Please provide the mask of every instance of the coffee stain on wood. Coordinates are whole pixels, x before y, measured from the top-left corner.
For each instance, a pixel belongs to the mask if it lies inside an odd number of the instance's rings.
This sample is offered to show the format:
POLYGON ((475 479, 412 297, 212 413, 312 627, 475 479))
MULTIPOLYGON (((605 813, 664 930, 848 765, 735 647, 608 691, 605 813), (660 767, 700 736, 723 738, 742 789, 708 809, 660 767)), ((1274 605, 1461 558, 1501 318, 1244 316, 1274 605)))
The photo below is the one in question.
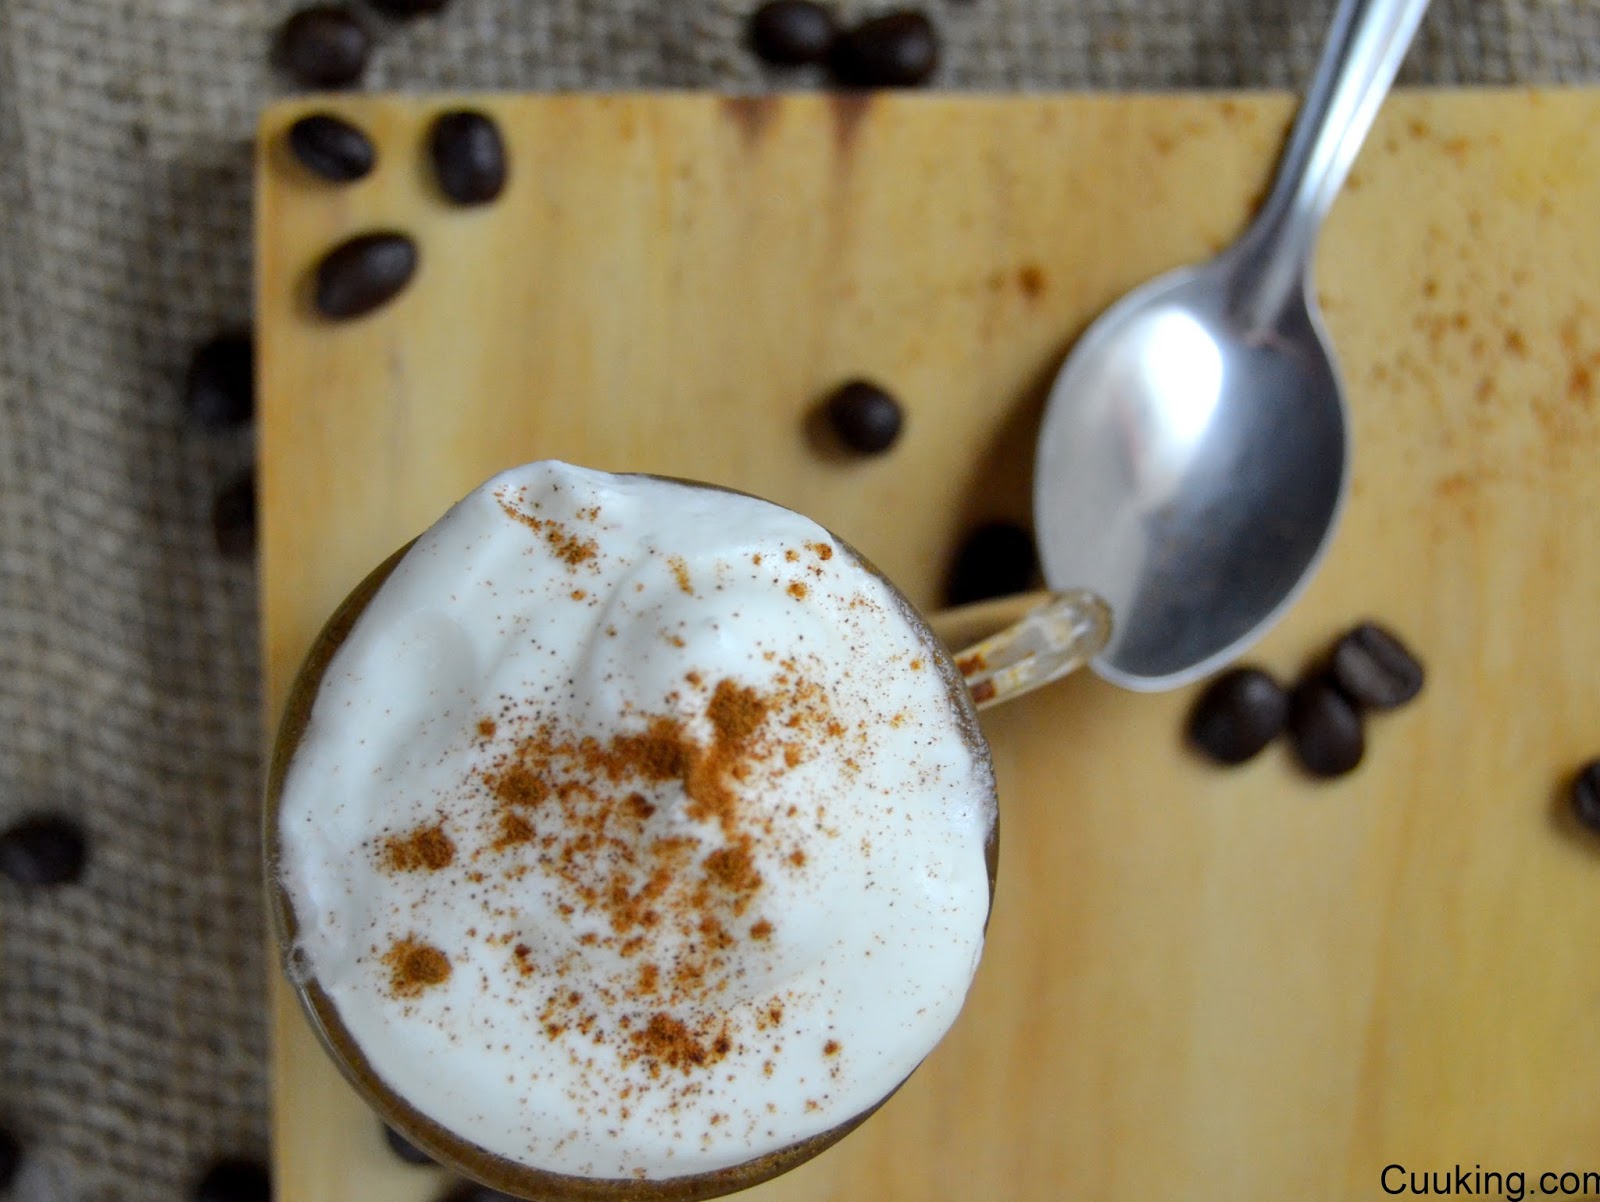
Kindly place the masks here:
POLYGON ((764 95, 738 95, 724 97, 719 100, 719 110, 738 130, 745 145, 750 146, 760 142, 776 117, 781 103, 779 97, 764 95))
POLYGON ((873 107, 874 97, 869 93, 846 92, 829 96, 829 106, 833 120, 835 143, 841 156, 848 155, 858 140, 862 126, 869 116, 873 107))

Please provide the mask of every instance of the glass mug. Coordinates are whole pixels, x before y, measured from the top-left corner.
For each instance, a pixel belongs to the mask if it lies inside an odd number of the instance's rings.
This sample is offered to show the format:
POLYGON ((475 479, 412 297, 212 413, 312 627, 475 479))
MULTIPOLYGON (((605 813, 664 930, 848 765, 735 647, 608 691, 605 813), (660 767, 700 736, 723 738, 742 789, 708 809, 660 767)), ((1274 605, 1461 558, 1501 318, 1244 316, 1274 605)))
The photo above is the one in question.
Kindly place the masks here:
MULTIPOLYGON (((315 1033, 337 1067, 384 1122, 445 1167, 510 1195, 552 1202, 585 1199, 695 1200, 736 1192, 781 1174, 824 1151, 861 1123, 904 1082, 903 1076, 870 1106, 837 1125, 739 1163, 677 1176, 650 1177, 585 1176, 530 1164, 475 1144, 471 1131, 453 1129, 432 1118, 376 1072, 334 1003, 299 957, 301 920, 284 879, 280 808, 290 764, 305 735, 327 669, 357 621, 414 544, 415 539, 389 557, 356 586, 327 621, 310 648, 291 687, 272 752, 266 789, 264 853, 268 891, 282 963, 315 1033)), ((1111 617, 1104 602, 1086 591, 1070 590, 977 603, 937 615, 934 622, 953 641, 1004 627, 953 654, 891 582, 835 535, 834 543, 898 602, 901 613, 917 628, 955 705, 968 715, 961 727, 986 765, 989 754, 973 712, 1025 695, 1087 663, 1109 640, 1111 617)), ((989 900, 992 905, 998 834, 997 821, 985 846, 989 900)), ((637 476, 725 496, 745 496, 712 484, 637 476)))

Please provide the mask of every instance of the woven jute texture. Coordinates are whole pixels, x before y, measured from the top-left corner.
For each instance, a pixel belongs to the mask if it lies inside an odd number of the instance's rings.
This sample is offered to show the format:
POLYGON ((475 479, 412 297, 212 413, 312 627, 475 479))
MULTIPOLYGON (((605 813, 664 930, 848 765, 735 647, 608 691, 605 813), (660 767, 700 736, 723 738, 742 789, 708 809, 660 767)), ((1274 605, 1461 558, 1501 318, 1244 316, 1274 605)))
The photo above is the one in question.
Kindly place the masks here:
MULTIPOLYGON (((272 34, 294 0, 0 0, 0 828, 33 811, 76 816, 91 834, 90 866, 82 883, 33 893, 0 879, 0 1124, 21 1133, 29 1156, 15 1196, 38 1200, 182 1198, 214 1157, 266 1154, 265 964, 256 831, 261 735, 254 570, 217 554, 208 518, 215 489, 250 463, 249 433, 213 435, 186 426, 178 399, 187 356, 199 338, 250 319, 250 140, 257 109, 289 88, 268 64, 272 34)), ((1331 6, 1320 0, 929 0, 947 47, 936 87, 997 89, 1299 86, 1309 74, 1331 6)), ((809 88, 813 76, 763 72, 740 42, 748 0, 457 0, 444 16, 381 28, 368 88, 809 88)), ((1401 78, 1410 83, 1585 82, 1600 76, 1600 0, 1436 0, 1401 78)))

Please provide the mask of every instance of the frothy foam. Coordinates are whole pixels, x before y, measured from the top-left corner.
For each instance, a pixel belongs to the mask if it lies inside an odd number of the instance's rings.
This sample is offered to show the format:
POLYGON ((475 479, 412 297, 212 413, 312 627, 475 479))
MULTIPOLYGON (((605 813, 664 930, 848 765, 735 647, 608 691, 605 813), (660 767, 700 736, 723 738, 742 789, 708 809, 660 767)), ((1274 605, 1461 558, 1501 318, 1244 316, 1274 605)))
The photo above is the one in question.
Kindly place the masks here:
POLYGON ((531 1166, 579 1176, 669 1178, 735 1165, 832 1128, 882 1100, 933 1047, 955 1019, 977 965, 989 901, 984 849, 995 820, 991 772, 923 632, 893 593, 815 523, 760 500, 662 480, 615 476, 545 461, 504 473, 473 492, 419 539, 380 588, 329 665, 280 797, 281 878, 300 925, 299 952, 379 1078, 435 1121, 494 1153, 531 1166))

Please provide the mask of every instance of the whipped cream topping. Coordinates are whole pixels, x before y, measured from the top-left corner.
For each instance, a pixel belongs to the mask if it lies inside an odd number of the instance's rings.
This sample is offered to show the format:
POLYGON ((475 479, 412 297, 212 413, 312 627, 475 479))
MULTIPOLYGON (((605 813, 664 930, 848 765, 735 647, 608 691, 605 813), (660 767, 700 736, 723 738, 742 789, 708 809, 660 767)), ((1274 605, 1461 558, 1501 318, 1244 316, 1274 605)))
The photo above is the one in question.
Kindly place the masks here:
POLYGON ((418 539, 377 592, 328 666, 280 796, 279 873, 299 924, 296 960, 326 993, 374 1072, 418 1110, 484 1149, 535 1168, 587 1177, 672 1178, 738 1164, 832 1128, 876 1104, 913 1070, 953 1023, 978 964, 989 900, 984 848, 997 816, 987 755, 926 633, 898 596, 817 524, 770 503, 709 488, 541 461, 503 473, 475 490, 418 539))

